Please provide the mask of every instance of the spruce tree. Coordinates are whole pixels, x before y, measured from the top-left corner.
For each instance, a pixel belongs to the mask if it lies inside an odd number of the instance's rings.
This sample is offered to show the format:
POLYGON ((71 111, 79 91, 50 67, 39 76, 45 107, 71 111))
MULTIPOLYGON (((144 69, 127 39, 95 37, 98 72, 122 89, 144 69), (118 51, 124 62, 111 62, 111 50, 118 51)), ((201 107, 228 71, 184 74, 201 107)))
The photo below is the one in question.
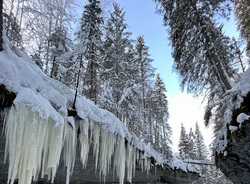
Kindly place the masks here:
POLYGON ((76 37, 77 43, 75 51, 78 56, 79 67, 78 78, 79 78, 78 82, 78 86, 80 82, 79 80, 83 78, 83 94, 88 98, 97 103, 98 87, 98 76, 99 66, 101 59, 100 55, 102 46, 102 39, 101 41, 102 34, 101 27, 103 23, 103 19, 101 15, 102 11, 100 7, 100 1, 96 0, 89 0, 89 4, 85 5, 83 14, 81 20, 80 25, 80 29, 76 33, 76 37), (85 67, 84 77, 80 76, 81 74, 81 70, 85 67))
POLYGON ((188 158, 191 159, 196 159, 197 152, 195 142, 196 137, 195 136, 192 130, 192 129, 191 127, 188 135, 188 158))
POLYGON ((171 154, 171 150, 170 146, 171 142, 170 138, 171 136, 171 129, 167 122, 169 114, 168 113, 168 103, 166 95, 166 91, 165 85, 158 72, 156 78, 156 79, 153 90, 153 96, 154 96, 153 100, 155 104, 154 115, 155 128, 154 129, 155 136, 155 141, 154 146, 156 150, 166 155, 170 156, 171 154))
POLYGON ((194 159, 199 160, 203 160, 207 159, 208 155, 207 149, 204 143, 204 140, 200 130, 199 127, 198 123, 196 121, 195 130, 195 140, 196 154, 196 158, 194 159))
POLYGON ((67 32, 65 27, 59 27, 55 29, 55 30, 48 39, 51 45, 51 57, 52 65, 50 75, 51 78, 54 78, 61 81, 62 80, 61 78, 65 76, 61 75, 60 67, 63 63, 63 58, 60 57, 67 52, 70 52, 72 48, 72 42, 67 36, 67 32))
MULTIPOLYGON (((126 81, 128 80, 128 74, 126 70, 128 63, 129 56, 128 51, 131 46, 131 41, 130 37, 131 33, 127 31, 127 25, 124 18, 125 14, 118 4, 114 3, 113 6, 114 10, 110 13, 105 30, 103 52, 103 62, 102 64, 103 68, 101 72, 101 76, 104 83, 108 83, 110 85, 111 89, 112 96, 114 100, 114 111, 112 111, 117 117, 121 118, 121 115, 119 111, 119 103, 121 99, 124 89, 126 85, 126 81)), ((100 104, 101 108, 104 104, 100 104)))
POLYGON ((234 10, 237 20, 238 26, 238 30, 240 30, 241 36, 246 39, 247 43, 247 52, 249 57, 250 55, 250 16, 249 12, 250 2, 249 0, 235 0, 234 2, 235 8, 235 12, 234 10))
POLYGON ((139 36, 136 41, 135 51, 136 63, 137 64, 136 67, 138 67, 138 76, 137 80, 139 89, 139 95, 141 99, 140 100, 141 105, 140 109, 142 110, 142 123, 145 123, 146 119, 146 115, 148 114, 146 107, 147 102, 146 95, 146 91, 147 87, 149 84, 151 79, 154 75, 154 71, 155 71, 152 65, 153 59, 149 58, 150 56, 148 52, 149 48, 150 47, 146 46, 143 36, 139 36))
POLYGON ((188 158, 189 149, 188 146, 188 136, 186 132, 184 125, 183 127, 183 122, 181 125, 181 129, 179 142, 178 146, 179 154, 180 158, 183 159, 183 160, 188 158))
POLYGON ((188 92, 193 92, 197 94, 203 93, 207 95, 208 101, 206 112, 204 117, 207 125, 212 115, 212 109, 214 109, 213 117, 216 117, 216 130, 221 128, 223 113, 224 115, 227 104, 223 104, 221 103, 227 94, 227 91, 232 88, 237 80, 238 76, 236 69, 233 66, 234 57, 235 57, 231 51, 231 46, 229 37, 225 36, 222 31, 222 25, 216 24, 215 17, 218 13, 226 16, 230 7, 227 1, 223 0, 214 1, 198 0, 191 1, 181 0, 180 1, 174 0, 165 1, 163 0, 156 0, 162 5, 159 11, 164 17, 164 22, 169 28, 169 32, 173 50, 172 55, 174 59, 174 68, 180 75, 182 79, 181 84, 183 88, 187 87, 188 92))

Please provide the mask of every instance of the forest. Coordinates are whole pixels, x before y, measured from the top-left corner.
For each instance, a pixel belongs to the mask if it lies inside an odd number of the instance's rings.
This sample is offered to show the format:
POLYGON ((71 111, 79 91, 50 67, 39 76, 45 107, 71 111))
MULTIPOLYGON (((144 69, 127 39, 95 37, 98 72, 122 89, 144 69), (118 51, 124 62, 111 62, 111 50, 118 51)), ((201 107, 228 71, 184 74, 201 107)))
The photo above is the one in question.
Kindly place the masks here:
MULTIPOLYGON (((0 29, 14 46, 25 52, 40 69, 49 77, 74 90, 74 98, 69 105, 73 114, 80 96, 84 96, 97 106, 112 113, 136 136, 147 145, 151 147, 167 160, 171 160, 175 157, 181 160, 206 161, 225 148, 226 144, 221 145, 220 135, 225 131, 226 124, 231 115, 228 111, 234 108, 232 104, 237 103, 232 100, 250 91, 246 86, 242 87, 238 85, 248 73, 250 50, 250 15, 249 10, 250 4, 248 0, 220 0, 216 1, 196 0, 192 1, 178 0, 155 0, 156 12, 162 16, 163 22, 168 32, 172 48, 172 56, 174 60, 173 68, 178 74, 181 80, 181 87, 196 96, 203 95, 206 106, 206 111, 204 115, 204 122, 206 126, 213 126, 214 134, 214 142, 209 149, 205 147, 204 141, 197 122, 193 133, 192 127, 188 133, 182 123, 177 155, 173 155, 171 136, 172 131, 168 121, 169 116, 168 109, 167 91, 163 80, 152 64, 155 60, 150 56, 149 49, 142 35, 133 40, 125 18, 126 12, 115 1, 103 0, 88 0, 83 7, 79 7, 79 2, 75 0, 38 0, 34 1, 22 0, 6 0, 0 5, 1 13, 0 29), (232 12, 235 17, 241 37, 237 39, 228 37, 223 33, 221 20, 228 18, 232 12)), ((203 177, 195 183, 217 182, 230 183, 222 173, 213 166, 201 166, 203 177)), ((3 38, 0 42, 0 51, 2 50, 3 38)))

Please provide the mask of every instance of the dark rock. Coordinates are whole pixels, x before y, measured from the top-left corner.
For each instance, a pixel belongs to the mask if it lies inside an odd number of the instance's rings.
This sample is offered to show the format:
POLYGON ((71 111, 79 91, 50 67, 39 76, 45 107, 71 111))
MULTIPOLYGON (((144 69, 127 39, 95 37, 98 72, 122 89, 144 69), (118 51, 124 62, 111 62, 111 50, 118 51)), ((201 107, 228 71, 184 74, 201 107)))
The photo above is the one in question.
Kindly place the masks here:
MULTIPOLYGON (((216 155, 216 161, 217 165, 221 170, 233 183, 238 184, 246 184, 250 183, 250 121, 246 120, 238 129, 232 133, 231 133, 228 128, 228 142, 227 146, 225 150, 223 150, 227 152, 227 154, 225 157, 223 153, 216 155)), ((239 126, 239 125, 236 120, 237 116, 241 113, 244 113, 249 114, 250 112, 250 93, 248 93, 248 94, 245 98, 239 109, 234 109, 232 120, 229 125, 239 126)))

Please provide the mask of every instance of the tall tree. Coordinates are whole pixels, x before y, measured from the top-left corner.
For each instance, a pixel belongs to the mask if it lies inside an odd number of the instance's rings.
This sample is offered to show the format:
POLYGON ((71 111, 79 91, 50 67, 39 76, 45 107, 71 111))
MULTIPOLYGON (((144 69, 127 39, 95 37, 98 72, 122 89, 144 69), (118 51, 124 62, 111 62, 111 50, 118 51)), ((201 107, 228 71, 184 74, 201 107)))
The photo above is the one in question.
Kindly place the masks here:
POLYGON ((150 58, 150 54, 148 52, 149 48, 150 47, 146 46, 143 36, 138 36, 140 37, 137 37, 135 49, 136 65, 135 67, 138 67, 138 77, 137 81, 139 88, 139 93, 141 106, 140 108, 142 111, 142 120, 144 124, 146 120, 146 114, 148 113, 146 109, 146 91, 150 82, 151 79, 154 75, 154 71, 155 71, 152 65, 153 59, 150 58))
POLYGON ((195 143, 196 138, 192 130, 192 129, 191 127, 188 135, 188 157, 191 159, 196 159, 197 151, 195 143))
POLYGON ((221 105, 215 110, 218 119, 220 119, 222 113, 223 115, 225 109, 221 103, 214 103, 217 102, 221 102, 227 91, 231 89, 237 79, 237 73, 232 64, 234 55, 232 55, 229 42, 231 40, 222 33, 222 26, 216 24, 214 17, 216 12, 222 11, 222 14, 226 14, 228 9, 227 3, 225 6, 225 0, 214 1, 198 0, 190 1, 180 0, 171 0, 167 1, 161 0, 157 0, 163 7, 158 11, 164 14, 164 23, 169 26, 170 39, 172 43, 173 50, 172 54, 174 59, 174 68, 179 73, 182 78, 182 87, 187 86, 188 91, 198 94, 205 91, 208 96, 209 102, 207 109, 206 119, 207 123, 211 114, 211 109, 217 105, 221 105))
POLYGON ((195 140, 196 152, 197 156, 196 154, 196 160, 203 160, 207 159, 208 155, 207 149, 204 143, 204 140, 199 127, 198 123, 196 121, 195 130, 195 140))
POLYGON ((187 159, 188 157, 188 136, 186 132, 184 125, 183 127, 183 122, 181 125, 181 129, 179 143, 178 145, 179 155, 181 159, 187 159))
POLYGON ((61 78, 64 76, 61 76, 60 67, 63 63, 63 58, 60 57, 67 52, 70 52, 72 48, 73 43, 72 43, 71 39, 68 38, 66 28, 62 26, 55 29, 55 30, 48 39, 51 45, 51 57, 52 65, 50 75, 51 78, 54 78, 61 81, 61 78))
POLYGON ((167 98, 165 93, 167 91, 164 83, 159 74, 158 72, 156 78, 156 79, 153 90, 153 100, 155 104, 153 114, 154 112, 154 121, 155 125, 154 130, 154 137, 155 141, 154 144, 154 148, 158 151, 169 157, 170 157, 172 153, 171 150, 170 146, 171 142, 170 137, 171 139, 171 129, 167 122, 169 114, 168 113, 168 103, 167 98))
POLYGON ((238 30, 240 30, 241 36, 246 39, 247 43, 247 52, 249 57, 250 55, 250 12, 249 14, 250 1, 248 0, 234 0, 235 9, 235 13, 237 20, 238 26, 238 30))
POLYGON ((22 24, 22 28, 26 30, 22 32, 24 42, 24 46, 29 53, 31 54, 35 53, 42 59, 45 64, 45 73, 50 74, 50 70, 51 60, 51 44, 49 39, 56 28, 61 27, 66 27, 71 31, 71 23, 74 19, 74 9, 76 4, 74 0, 63 0, 65 1, 57 0, 37 0, 35 1, 26 1, 21 3, 21 15, 20 19, 23 23, 22 24))
POLYGON ((76 49, 79 56, 80 68, 85 67, 85 71, 83 79, 83 94, 88 98, 97 103, 98 88, 97 83, 99 66, 101 61, 100 56, 102 45, 102 39, 101 41, 102 34, 101 27, 103 23, 103 19, 101 15, 100 1, 96 0, 89 0, 88 4, 84 6, 84 11, 81 19, 80 28, 76 33, 76 39, 78 42, 76 49))
POLYGON ((103 62, 102 79, 107 82, 110 86, 112 90, 111 92, 114 100, 114 106, 115 108, 113 112, 119 118, 121 115, 119 111, 119 103, 121 99, 122 95, 127 84, 128 76, 128 72, 125 71, 128 69, 130 53, 127 53, 131 47, 131 41, 130 37, 131 33, 127 31, 127 25, 125 22, 125 13, 122 8, 120 8, 118 4, 114 3, 113 6, 114 9, 113 12, 110 12, 109 18, 107 21, 107 25, 105 26, 103 62))

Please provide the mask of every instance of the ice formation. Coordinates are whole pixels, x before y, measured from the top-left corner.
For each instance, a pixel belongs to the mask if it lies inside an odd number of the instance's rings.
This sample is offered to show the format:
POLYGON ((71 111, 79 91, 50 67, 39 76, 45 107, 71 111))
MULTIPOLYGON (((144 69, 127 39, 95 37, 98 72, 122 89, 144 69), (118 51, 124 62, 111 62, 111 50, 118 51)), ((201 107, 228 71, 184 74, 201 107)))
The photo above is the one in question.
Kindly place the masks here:
MULTIPOLYGON (((28 184, 39 179, 39 177, 44 178, 46 174, 49 180, 53 181, 62 155, 67 173, 66 180, 67 184, 70 182, 70 176, 73 172, 75 160, 77 143, 77 132, 67 123, 67 119, 65 117, 65 123, 58 124, 52 119, 43 118, 39 116, 39 113, 31 111, 31 107, 24 104, 21 104, 11 107, 5 122, 6 141, 5 156, 5 162, 9 156, 9 170, 8 183, 13 184, 16 178, 19 180, 19 184, 28 184)), ((135 166, 136 162, 141 163, 142 169, 149 170, 151 165, 151 160, 143 157, 132 143, 126 143, 122 137, 103 130, 99 124, 92 121, 78 120, 74 123, 80 127, 80 133, 79 137, 80 147, 80 157, 84 168, 86 167, 90 145, 93 144, 96 167, 99 171, 100 180, 105 181, 107 175, 110 171, 111 165, 114 166, 115 175, 119 178, 119 183, 123 183, 125 178, 125 173, 127 173, 127 181, 132 183, 132 178, 135 171, 135 166)))
POLYGON ((151 167, 151 158, 155 159, 156 164, 161 165, 167 162, 162 156, 139 140, 135 135, 130 133, 124 124, 120 121, 111 113, 105 110, 100 109, 89 100, 82 96, 77 97, 76 107, 77 117, 68 117, 68 110, 72 110, 71 108, 74 98, 74 91, 59 82, 48 77, 33 63, 28 56, 10 43, 4 36, 4 51, 0 52, 0 84, 4 85, 8 90, 16 94, 16 97, 8 113, 4 110, 0 113, 5 114, 4 118, 6 143, 5 152, 5 163, 8 159, 9 168, 8 173, 8 183, 13 184, 16 178, 20 184, 28 184, 46 176, 53 183, 61 158, 63 159, 66 170, 66 184, 70 183, 70 176, 72 175, 75 163, 76 151, 80 149, 80 159, 84 168, 86 168, 90 147, 93 146, 93 153, 95 160, 95 169, 99 172, 100 180, 105 181, 112 165, 114 174, 119 178, 119 183, 126 181, 131 182, 135 172, 136 165, 140 164, 143 170, 149 171, 151 167))

